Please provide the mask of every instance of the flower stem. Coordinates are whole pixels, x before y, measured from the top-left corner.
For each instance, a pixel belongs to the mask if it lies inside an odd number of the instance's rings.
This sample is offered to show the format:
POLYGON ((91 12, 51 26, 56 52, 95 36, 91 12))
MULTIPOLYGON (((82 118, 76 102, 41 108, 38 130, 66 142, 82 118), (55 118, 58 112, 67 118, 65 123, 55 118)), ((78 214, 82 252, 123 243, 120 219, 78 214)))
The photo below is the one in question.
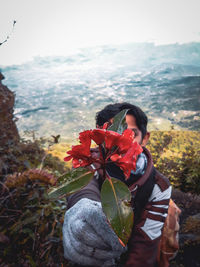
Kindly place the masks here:
POLYGON ((119 148, 117 147, 116 147, 113 152, 112 150, 108 152, 111 152, 107 154, 109 155, 106 156, 106 161, 115 153, 116 153, 119 148))

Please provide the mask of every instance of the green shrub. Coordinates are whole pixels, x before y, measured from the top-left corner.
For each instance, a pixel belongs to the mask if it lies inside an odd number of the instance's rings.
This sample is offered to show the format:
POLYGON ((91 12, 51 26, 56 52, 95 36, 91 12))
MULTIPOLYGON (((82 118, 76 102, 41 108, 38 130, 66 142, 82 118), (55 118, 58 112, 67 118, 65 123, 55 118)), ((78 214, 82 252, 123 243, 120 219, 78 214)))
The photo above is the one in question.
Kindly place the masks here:
POLYGON ((161 172, 169 178, 174 187, 178 188, 185 192, 189 192, 199 194, 200 192, 200 132, 196 131, 152 131, 150 141, 147 147, 151 152, 156 168, 161 172))
POLYGON ((54 175, 58 176, 65 172, 69 169, 64 162, 60 160, 60 159, 49 154, 43 149, 43 142, 39 139, 32 141, 25 141, 21 142, 16 145, 11 145, 6 148, 6 151, 0 151, 0 181, 3 181, 6 175, 11 174, 15 172, 22 172, 32 168, 44 168, 48 169, 48 171, 53 173, 54 175))
POLYGON ((65 210, 66 210, 65 199, 50 201, 48 196, 47 191, 51 185, 55 184, 56 180, 54 176, 43 170, 30 170, 19 174, 14 174, 7 177, 5 183, 1 183, 0 192, 0 266, 61 266, 62 263, 67 267, 67 263, 63 258, 62 235, 62 226, 65 210))

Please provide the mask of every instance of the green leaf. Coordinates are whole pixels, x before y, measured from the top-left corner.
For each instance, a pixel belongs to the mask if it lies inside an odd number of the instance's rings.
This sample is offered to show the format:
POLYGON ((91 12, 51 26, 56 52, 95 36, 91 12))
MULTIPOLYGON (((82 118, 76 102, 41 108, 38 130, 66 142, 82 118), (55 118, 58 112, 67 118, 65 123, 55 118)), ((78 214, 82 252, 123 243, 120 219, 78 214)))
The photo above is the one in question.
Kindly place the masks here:
POLYGON ((65 181, 69 181, 68 182, 73 180, 76 179, 80 174, 81 176, 83 172, 86 172, 86 169, 82 167, 78 167, 80 168, 75 168, 69 171, 68 171, 65 173, 58 177, 57 181, 61 182, 65 181))
POLYGON ((125 129, 127 129, 127 126, 125 118, 128 111, 128 109, 125 109, 123 110, 116 115, 115 115, 113 119, 113 123, 109 128, 108 126, 108 130, 117 132, 121 134, 122 134, 125 129))
POLYGON ((133 218, 134 216, 132 208, 130 203, 131 199, 131 194, 128 188, 124 183, 117 179, 113 178, 110 178, 105 180, 102 186, 101 193, 101 197, 102 207, 105 214, 107 218, 110 223, 112 228, 117 235, 120 239, 126 245, 130 237, 133 225, 133 218))
POLYGON ((60 197, 65 195, 69 195, 74 193, 78 191, 87 185, 93 177, 94 173, 83 168, 79 168, 81 169, 76 169, 72 171, 71 170, 71 175, 69 174, 67 174, 72 180, 49 192, 49 197, 54 198, 60 197))

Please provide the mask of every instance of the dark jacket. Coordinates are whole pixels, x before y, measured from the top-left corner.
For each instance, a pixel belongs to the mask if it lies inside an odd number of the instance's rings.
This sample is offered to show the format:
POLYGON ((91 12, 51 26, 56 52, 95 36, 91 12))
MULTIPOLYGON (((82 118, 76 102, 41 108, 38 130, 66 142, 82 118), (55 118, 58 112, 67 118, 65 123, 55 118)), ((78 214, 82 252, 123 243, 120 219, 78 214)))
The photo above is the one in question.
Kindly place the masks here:
MULTIPOLYGON (((143 148, 148 161, 147 167, 144 175, 139 178, 134 180, 129 186, 129 189, 132 193, 132 206, 135 214, 134 225, 132 233, 128 243, 128 251, 125 256, 122 257, 125 262, 123 266, 128 267, 128 266, 141 267, 156 267, 156 260, 159 242, 161 237, 161 234, 167 214, 169 202, 171 195, 171 187, 168 179, 161 174, 154 168, 150 152, 145 148, 143 148)), ((100 201, 100 190, 101 182, 94 177, 92 181, 84 188, 80 191, 74 194, 68 198, 68 209, 83 198, 88 198, 96 201, 100 201)))

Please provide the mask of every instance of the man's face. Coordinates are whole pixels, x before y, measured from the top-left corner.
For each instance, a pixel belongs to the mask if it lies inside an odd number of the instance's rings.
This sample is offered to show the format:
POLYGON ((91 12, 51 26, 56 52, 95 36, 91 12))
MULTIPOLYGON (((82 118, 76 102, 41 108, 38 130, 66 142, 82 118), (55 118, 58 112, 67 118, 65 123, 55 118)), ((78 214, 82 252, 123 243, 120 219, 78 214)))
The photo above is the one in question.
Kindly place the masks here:
POLYGON ((135 136, 134 140, 140 144, 140 145, 144 146, 146 145, 149 138, 149 134, 148 132, 142 140, 142 133, 139 129, 136 123, 136 120, 134 116, 132 115, 127 114, 126 117, 127 128, 132 130, 134 132, 135 136))

